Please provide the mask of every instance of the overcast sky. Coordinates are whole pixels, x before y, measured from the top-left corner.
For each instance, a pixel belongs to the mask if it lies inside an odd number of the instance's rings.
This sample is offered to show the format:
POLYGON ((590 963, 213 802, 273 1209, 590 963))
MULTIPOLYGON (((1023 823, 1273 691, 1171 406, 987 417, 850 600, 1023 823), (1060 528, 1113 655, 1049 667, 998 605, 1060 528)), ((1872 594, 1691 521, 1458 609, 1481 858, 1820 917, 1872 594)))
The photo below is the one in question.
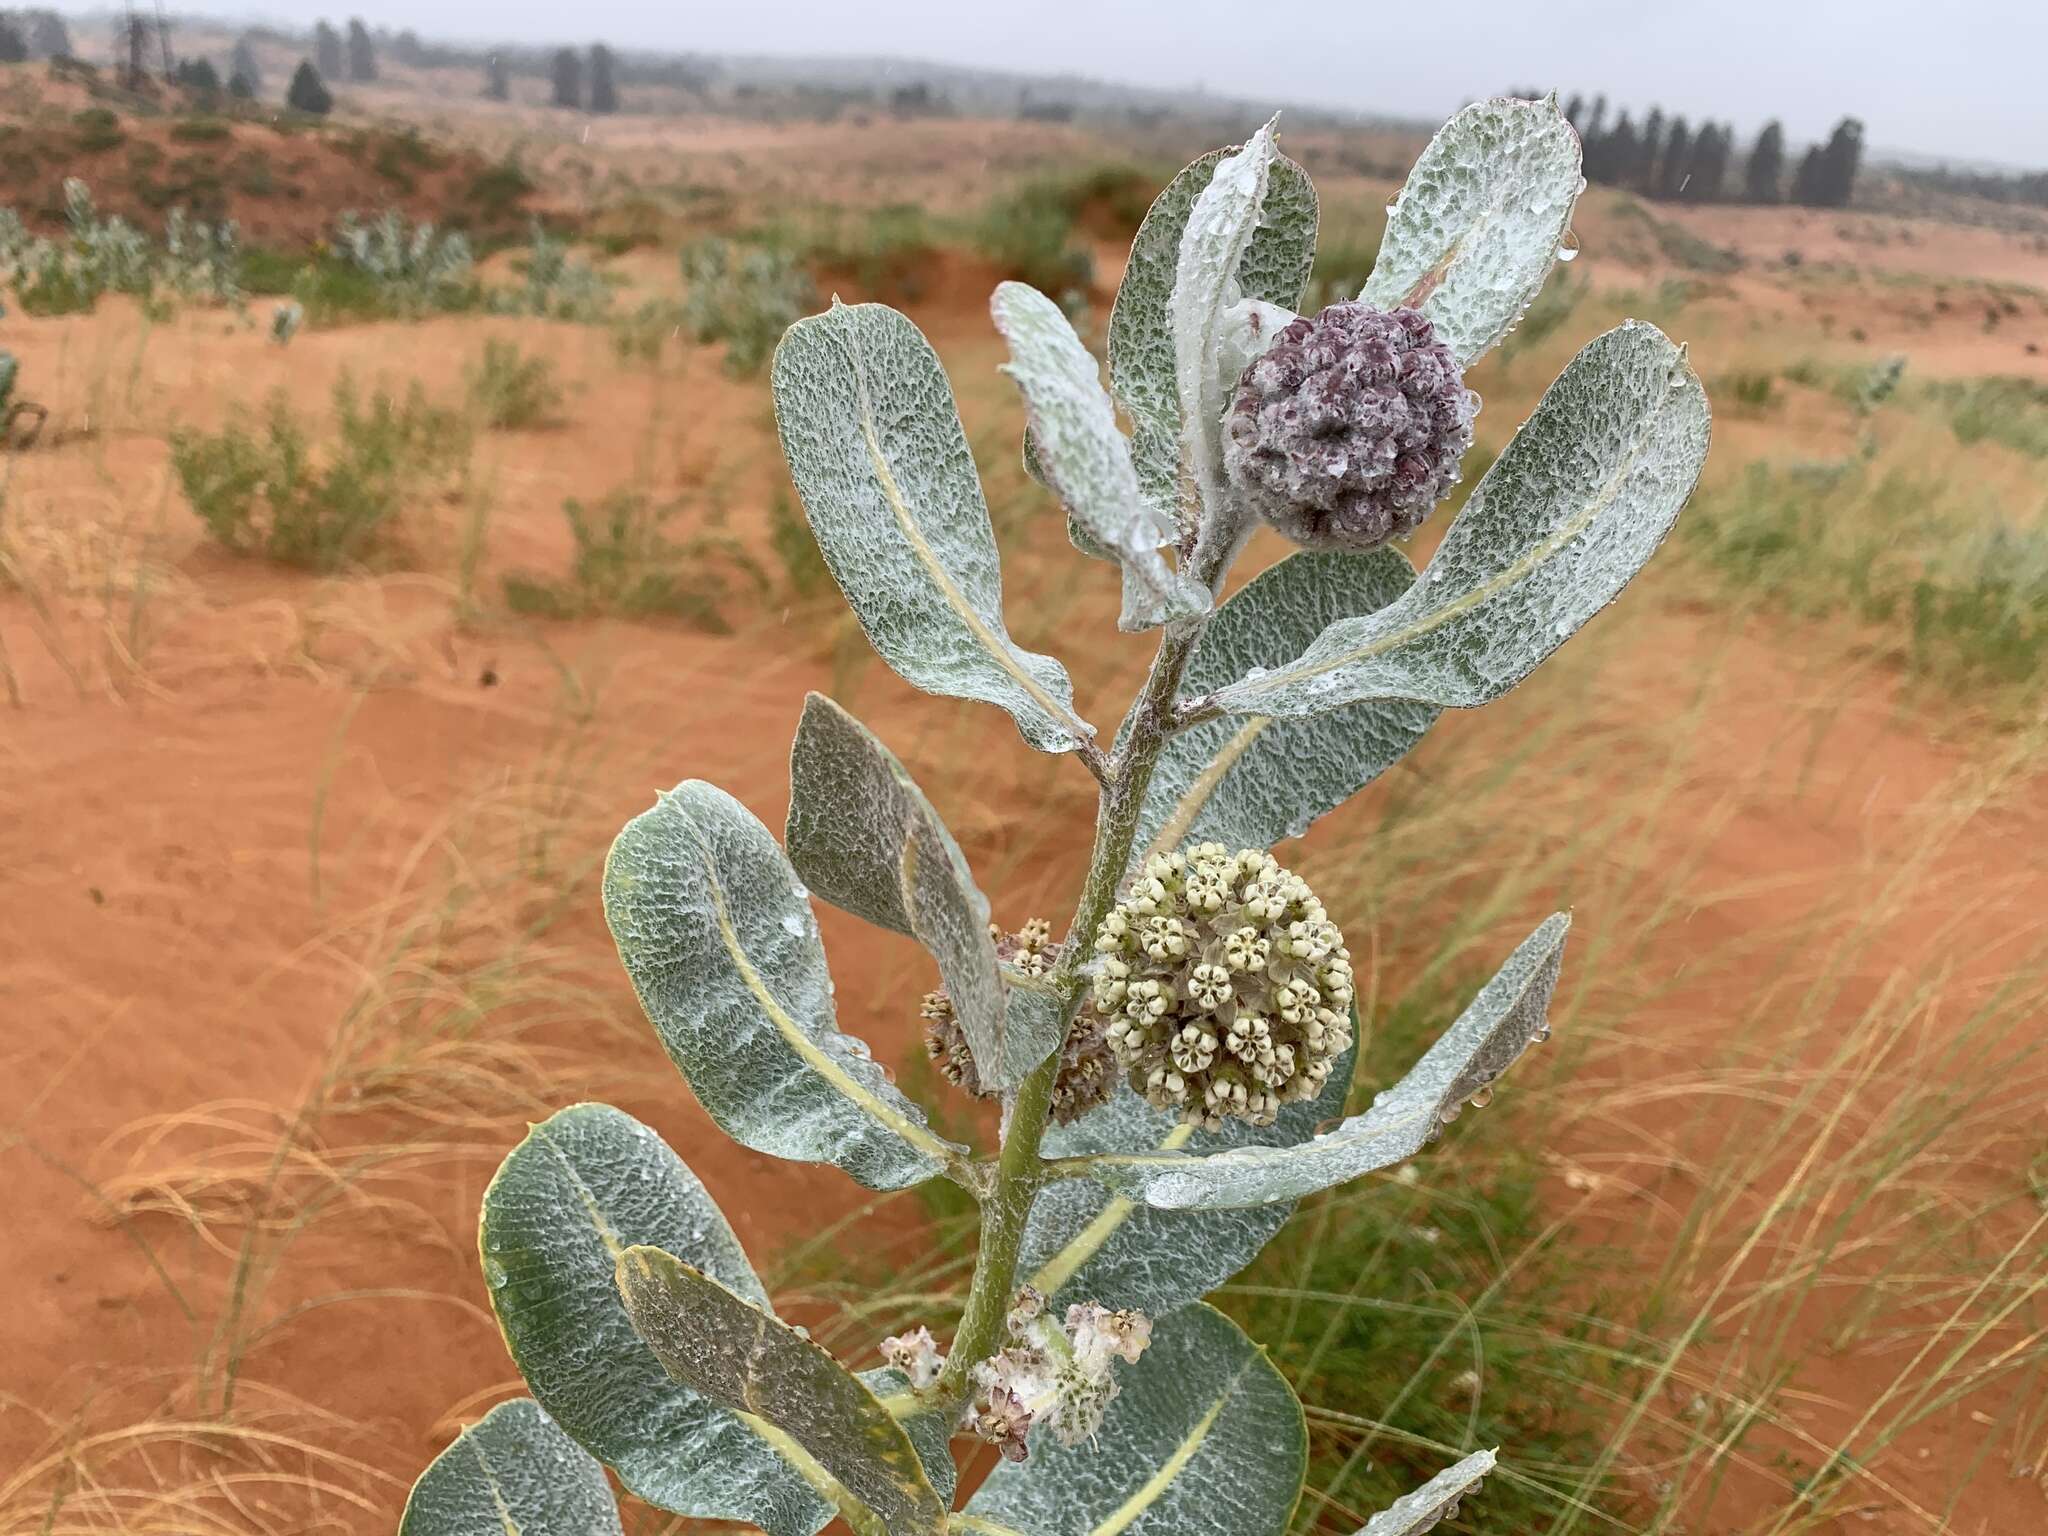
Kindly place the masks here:
POLYGON ((1290 99, 1415 116, 1443 115, 1467 98, 1526 83, 1605 93, 1618 103, 1732 120, 1745 132, 1776 115, 1796 140, 1821 136, 1845 112, 1863 117, 1874 145, 2048 168, 2048 0, 1465 0, 1390 5, 1384 0, 903 0, 582 0, 568 8, 520 0, 336 0, 324 6, 259 0, 251 8, 304 23, 321 14, 360 14, 373 25, 411 26, 423 35, 526 42, 603 40, 613 45, 716 52, 887 54, 1030 72, 1077 72, 1111 80, 1177 88, 1200 83, 1222 93, 1272 101, 1290 99))

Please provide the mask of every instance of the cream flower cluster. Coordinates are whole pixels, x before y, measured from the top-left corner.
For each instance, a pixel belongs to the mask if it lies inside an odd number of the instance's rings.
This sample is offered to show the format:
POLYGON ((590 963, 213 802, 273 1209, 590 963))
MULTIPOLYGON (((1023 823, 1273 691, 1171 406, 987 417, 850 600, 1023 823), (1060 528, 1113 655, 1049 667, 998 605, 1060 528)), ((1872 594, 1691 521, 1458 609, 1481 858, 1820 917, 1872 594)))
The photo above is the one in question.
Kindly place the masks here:
POLYGON ((1094 1012, 1104 1023, 1106 1039, 1135 1091, 1156 1107, 1178 1111, 1184 1121, 1214 1129, 1231 1117, 1260 1125, 1271 1123, 1284 1103, 1314 1098, 1351 1042, 1352 967, 1341 935, 1307 884, 1260 850, 1231 851, 1211 843, 1147 859, 1125 897, 1102 922, 1095 937, 1094 1012))
POLYGON ((977 1391, 965 1425, 975 1435, 996 1445, 1006 1460, 1024 1461, 1028 1431, 1042 1421, 1062 1444, 1072 1446, 1092 1437, 1100 1428, 1107 1407, 1119 1391, 1112 1372, 1115 1359, 1135 1364, 1151 1340, 1151 1320, 1135 1310, 1112 1311, 1095 1303, 1070 1304, 1063 1326, 1045 1313, 1044 1297, 1028 1286, 1021 1291, 1006 1321, 1014 1342, 973 1369, 977 1391))

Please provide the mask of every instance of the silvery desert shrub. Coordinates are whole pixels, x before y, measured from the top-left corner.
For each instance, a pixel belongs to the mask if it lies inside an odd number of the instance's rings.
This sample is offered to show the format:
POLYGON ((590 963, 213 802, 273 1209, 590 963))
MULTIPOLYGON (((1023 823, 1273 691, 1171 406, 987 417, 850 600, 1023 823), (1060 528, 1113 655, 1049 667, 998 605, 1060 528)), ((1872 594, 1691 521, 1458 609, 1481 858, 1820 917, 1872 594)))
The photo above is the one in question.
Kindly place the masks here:
POLYGON ((459 232, 439 232, 431 222, 410 223, 398 209, 388 209, 374 221, 365 224, 353 210, 343 212, 336 224, 332 244, 338 258, 375 282, 388 305, 402 312, 420 313, 458 305, 472 289, 473 257, 468 240, 459 232))
MULTIPOLYGON (((530 1536, 621 1530, 606 1475, 662 1511, 810 1536, 837 1514, 858 1534, 1279 1536, 1300 1499, 1308 1451, 1302 1407, 1256 1343, 1200 1298, 1251 1260, 1301 1198, 1413 1157, 1546 1033, 1569 918, 1540 922, 1405 1078, 1360 1090, 1367 1107, 1346 1117, 1359 1029, 1345 919, 1269 854, 1399 760, 1444 709, 1480 707, 1511 689, 1620 592, 1670 530, 1708 451, 1708 402, 1680 346, 1631 321, 1587 344, 1483 477, 1420 574, 1383 535, 1415 523, 1414 488, 1445 489, 1438 458, 1462 446, 1463 374, 1512 328, 1556 261, 1582 181, 1578 141, 1553 103, 1498 100, 1467 107, 1428 145, 1393 210, 1377 264, 1336 334, 1261 372, 1267 349, 1305 339, 1295 313, 1313 263, 1318 204, 1306 174, 1277 151, 1272 126, 1183 170, 1143 220, 1108 326, 1108 383, 1053 299, 1012 282, 992 304, 1027 413, 1027 462, 1064 507, 1076 545, 1120 570, 1123 632, 1157 635, 1151 670, 1115 731, 1082 718, 1064 665, 1009 637, 993 528, 940 359, 908 319, 883 305, 836 306, 789 329, 772 367, 781 442, 816 541, 878 654, 917 688, 1005 710, 1031 747, 1074 760, 1100 787, 1092 855, 1064 939, 1039 922, 1002 934, 960 848, 900 760, 840 705, 813 694, 800 713, 782 842, 725 790, 687 780, 626 825, 603 881, 607 919, 649 1020, 709 1117, 754 1152, 833 1165, 870 1190, 952 1179, 979 1203, 980 1243, 962 1316, 944 1344, 925 1326, 875 1342, 878 1363, 856 1372, 778 1316, 731 1228, 691 1169, 644 1124, 597 1103, 561 1110, 510 1154, 484 1196, 480 1248, 492 1307, 533 1396, 494 1409, 422 1474, 404 1516, 407 1536, 518 1529, 530 1536), (815 898, 922 943, 941 983, 924 1007, 945 1077, 1002 1105, 1000 1151, 984 1158, 946 1138, 836 1018, 815 898), (1274 497, 1291 484, 1337 496, 1323 512, 1392 511, 1379 537, 1358 518, 1218 597, 1259 521, 1316 536, 1315 517, 1274 497), (1230 423, 1244 389, 1257 391, 1257 450, 1300 460, 1248 485, 1230 423), (1001 1462, 958 1511, 952 1440, 993 1442, 1001 1462), (1361 477, 1332 459, 1368 454, 1361 477)), ((1369 1536, 1425 1531, 1475 1488, 1496 1453, 1479 1449, 1369 1522, 1369 1536)))

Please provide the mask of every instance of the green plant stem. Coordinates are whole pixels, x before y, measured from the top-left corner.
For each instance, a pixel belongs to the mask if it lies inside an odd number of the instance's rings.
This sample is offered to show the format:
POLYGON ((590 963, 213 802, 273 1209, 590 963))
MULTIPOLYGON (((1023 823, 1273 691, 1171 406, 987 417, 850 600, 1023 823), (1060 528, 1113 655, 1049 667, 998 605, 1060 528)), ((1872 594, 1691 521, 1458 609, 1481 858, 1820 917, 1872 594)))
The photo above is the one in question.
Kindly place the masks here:
MULTIPOLYGON (((983 1195, 980 1239, 969 1293, 945 1368, 928 1401, 947 1412, 957 1409, 971 1393, 971 1367, 996 1352, 1015 1287, 1015 1274, 1028 1217, 1045 1172, 1039 1152, 1063 1055, 1057 1049, 1025 1078, 1011 1103, 992 1187, 983 1195)), ((1168 630, 1124 725, 1105 774, 1093 849, 1078 908, 1051 983, 1061 1002, 1061 1039, 1081 999, 1083 965, 1093 935, 1111 908, 1134 845, 1139 816, 1162 747, 1172 726, 1175 700, 1185 668, 1206 621, 1199 618, 1168 630)))

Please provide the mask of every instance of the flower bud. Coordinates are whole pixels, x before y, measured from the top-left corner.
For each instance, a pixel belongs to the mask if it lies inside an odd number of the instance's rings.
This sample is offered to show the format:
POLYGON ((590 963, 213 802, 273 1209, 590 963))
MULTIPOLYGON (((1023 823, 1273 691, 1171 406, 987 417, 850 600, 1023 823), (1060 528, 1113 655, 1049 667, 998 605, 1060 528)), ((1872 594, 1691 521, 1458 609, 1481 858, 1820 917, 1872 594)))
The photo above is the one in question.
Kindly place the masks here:
POLYGON ((1225 470, 1252 510, 1287 538, 1309 548, 1366 550, 1413 532, 1456 481, 1459 462, 1470 441, 1479 398, 1464 386, 1457 361, 1425 316, 1413 309, 1386 311, 1352 300, 1291 322, 1244 372, 1224 424, 1225 470))

